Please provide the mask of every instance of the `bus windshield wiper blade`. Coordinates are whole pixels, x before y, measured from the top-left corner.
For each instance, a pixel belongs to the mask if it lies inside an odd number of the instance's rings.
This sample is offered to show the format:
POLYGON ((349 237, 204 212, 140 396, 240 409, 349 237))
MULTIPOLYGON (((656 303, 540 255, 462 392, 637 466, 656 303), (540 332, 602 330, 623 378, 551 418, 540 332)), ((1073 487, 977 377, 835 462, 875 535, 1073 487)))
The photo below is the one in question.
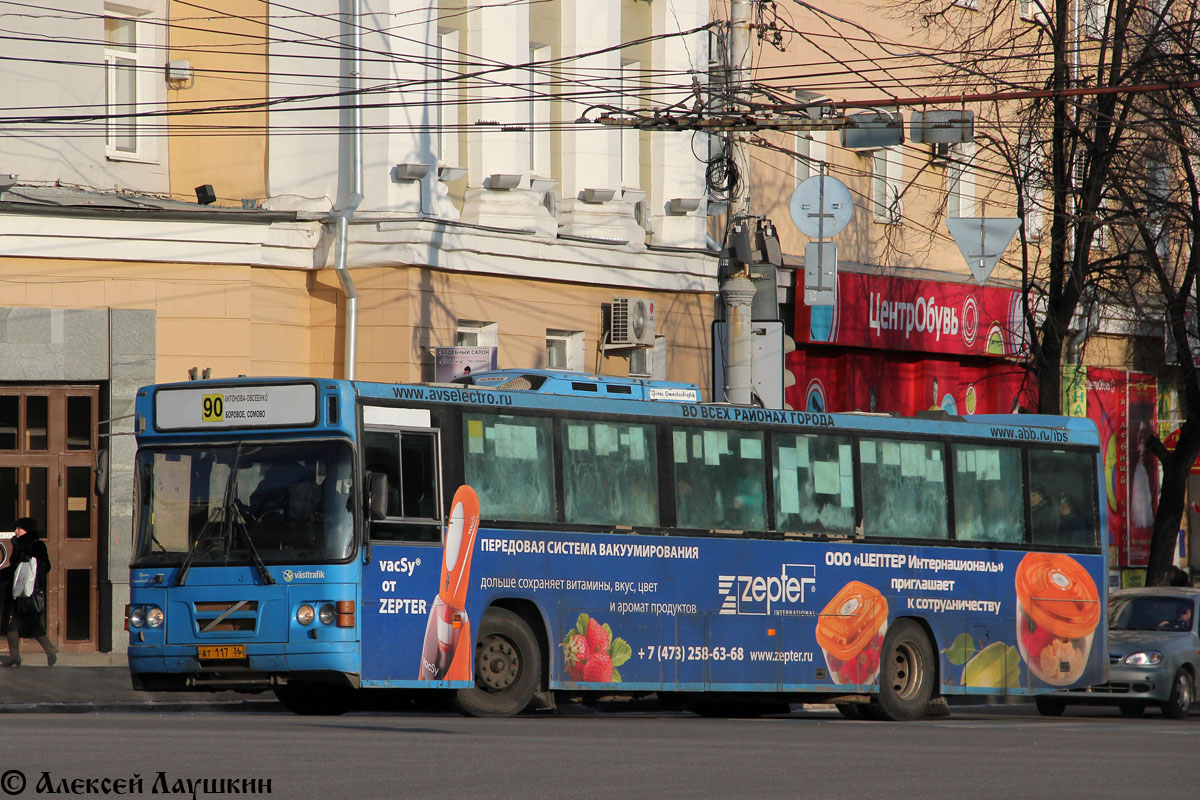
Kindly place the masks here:
POLYGON ((239 442, 227 479, 224 491, 221 513, 220 526, 214 524, 215 517, 210 514, 183 563, 175 581, 175 586, 182 586, 195 558, 201 550, 201 546, 211 535, 215 531, 219 532, 225 545, 226 557, 228 553, 229 527, 230 520, 229 510, 231 506, 241 454, 242 447, 239 442))
POLYGON ((202 549, 202 545, 218 531, 218 526, 214 524, 214 520, 211 516, 205 523, 183 562, 175 580, 174 586, 183 586, 187 575, 196 557, 202 549))
POLYGON ((236 518, 230 526, 240 532, 246 543, 247 549, 251 557, 251 561, 265 584, 272 585, 276 583, 258 552, 239 509, 235 507, 231 509, 236 518))

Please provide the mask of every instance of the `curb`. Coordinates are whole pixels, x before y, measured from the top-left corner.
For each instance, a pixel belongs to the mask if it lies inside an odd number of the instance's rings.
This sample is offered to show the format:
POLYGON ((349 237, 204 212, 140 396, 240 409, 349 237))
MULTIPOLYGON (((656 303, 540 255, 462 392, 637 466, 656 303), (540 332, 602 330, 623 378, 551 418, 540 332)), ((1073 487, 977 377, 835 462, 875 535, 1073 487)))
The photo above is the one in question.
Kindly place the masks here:
POLYGON ((202 701, 98 702, 49 702, 15 703, 0 705, 0 714, 57 714, 118 713, 231 712, 254 713, 287 713, 281 703, 270 701, 234 701, 219 702, 202 701))

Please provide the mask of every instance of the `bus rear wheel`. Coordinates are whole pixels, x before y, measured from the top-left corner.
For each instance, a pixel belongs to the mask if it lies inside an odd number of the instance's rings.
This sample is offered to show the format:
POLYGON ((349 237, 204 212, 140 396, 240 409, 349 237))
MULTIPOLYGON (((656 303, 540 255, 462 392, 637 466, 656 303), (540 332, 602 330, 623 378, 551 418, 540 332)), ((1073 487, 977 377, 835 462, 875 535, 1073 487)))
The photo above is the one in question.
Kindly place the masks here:
POLYGON ((459 690, 455 698, 455 706, 465 715, 480 717, 507 717, 516 715, 528 706, 541 683, 541 654, 536 638, 525 621, 518 615, 505 609, 492 607, 486 612, 480 626, 475 649, 474 666, 475 686, 469 689, 459 690))
POLYGON ((933 650, 923 629, 916 623, 907 619, 901 619, 890 625, 883 642, 879 692, 876 704, 886 719, 894 721, 909 721, 922 717, 933 695, 935 680, 933 650))

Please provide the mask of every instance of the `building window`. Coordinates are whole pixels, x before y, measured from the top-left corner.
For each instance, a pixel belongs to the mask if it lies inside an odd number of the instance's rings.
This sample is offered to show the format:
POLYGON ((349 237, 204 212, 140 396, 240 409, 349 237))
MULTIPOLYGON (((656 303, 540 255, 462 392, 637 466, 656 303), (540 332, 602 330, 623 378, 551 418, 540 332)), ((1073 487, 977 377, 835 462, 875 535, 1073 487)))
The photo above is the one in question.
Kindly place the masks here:
POLYGON ((528 72, 529 118, 531 122, 529 133, 529 157, 531 174, 545 178, 550 177, 552 169, 551 162, 551 106, 548 71, 551 58, 551 47, 531 43, 529 50, 529 59, 531 66, 528 72))
POLYGON ((1018 0, 1020 18, 1030 22, 1043 23, 1047 22, 1047 16, 1043 0, 1018 0))
POLYGON ((1083 32, 1092 39, 1100 39, 1104 37, 1107 20, 1109 0, 1084 0, 1082 26, 1083 32))
POLYGON ((460 320, 457 326, 455 337, 455 346, 466 347, 477 347, 498 346, 498 323, 460 320))
POLYGON ((1167 227, 1167 219, 1169 215, 1170 167, 1166 162, 1158 159, 1151 159, 1146 162, 1146 210, 1149 228, 1155 235, 1155 251, 1160 259, 1166 259, 1169 251, 1169 241, 1167 227))
POLYGON ((879 223, 890 224, 900 223, 901 217, 901 170, 900 151, 895 148, 882 148, 872 152, 872 204, 874 220, 879 223))
POLYGON ((106 134, 106 148, 110 155, 136 156, 138 152, 138 125, 136 115, 138 108, 139 94, 138 90, 140 59, 138 47, 138 21, 132 17, 111 15, 104 17, 105 39, 104 59, 105 63, 106 112, 107 119, 106 134))
POLYGON ((950 149, 950 156, 946 171, 947 177, 947 213, 949 217, 970 217, 974 215, 974 171, 972 165, 975 148, 973 141, 953 145, 950 149))
POLYGON ((1045 156, 1041 144, 1030 133, 1023 133, 1020 137, 1018 148, 1018 189, 1020 193, 1024 210, 1024 223, 1025 236, 1028 241, 1039 241, 1042 236, 1044 222, 1043 201, 1045 182, 1044 170, 1045 156))
POLYGON ((437 85, 436 118, 438 142, 438 157, 441 164, 452 166, 458 166, 460 162, 459 147, 459 114, 461 94, 458 69, 461 62, 461 56, 459 50, 460 32, 456 30, 439 31, 439 45, 438 60, 440 64, 440 79, 437 85))
POLYGON ((657 380, 666 380, 666 336, 656 336, 653 347, 630 350, 629 363, 629 376, 657 380))
POLYGON ((796 186, 808 178, 820 174, 822 166, 826 159, 826 146, 823 132, 813 131, 798 131, 794 136, 793 148, 796 155, 794 175, 796 186))
POLYGON ((546 330, 546 368, 551 369, 571 370, 578 371, 584 369, 584 335, 583 331, 546 330))

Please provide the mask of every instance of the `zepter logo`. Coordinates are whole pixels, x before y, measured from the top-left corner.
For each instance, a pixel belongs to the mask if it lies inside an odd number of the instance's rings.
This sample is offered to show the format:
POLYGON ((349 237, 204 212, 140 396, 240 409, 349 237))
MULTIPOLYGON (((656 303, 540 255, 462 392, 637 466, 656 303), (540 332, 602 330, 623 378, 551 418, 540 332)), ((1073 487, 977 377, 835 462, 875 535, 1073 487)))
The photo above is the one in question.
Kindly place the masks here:
POLYGON ((762 616, 772 614, 798 616, 803 613, 800 609, 787 606, 802 605, 815 588, 816 566, 811 564, 781 564, 779 575, 718 575, 718 593, 724 596, 719 615, 753 615, 762 616))

